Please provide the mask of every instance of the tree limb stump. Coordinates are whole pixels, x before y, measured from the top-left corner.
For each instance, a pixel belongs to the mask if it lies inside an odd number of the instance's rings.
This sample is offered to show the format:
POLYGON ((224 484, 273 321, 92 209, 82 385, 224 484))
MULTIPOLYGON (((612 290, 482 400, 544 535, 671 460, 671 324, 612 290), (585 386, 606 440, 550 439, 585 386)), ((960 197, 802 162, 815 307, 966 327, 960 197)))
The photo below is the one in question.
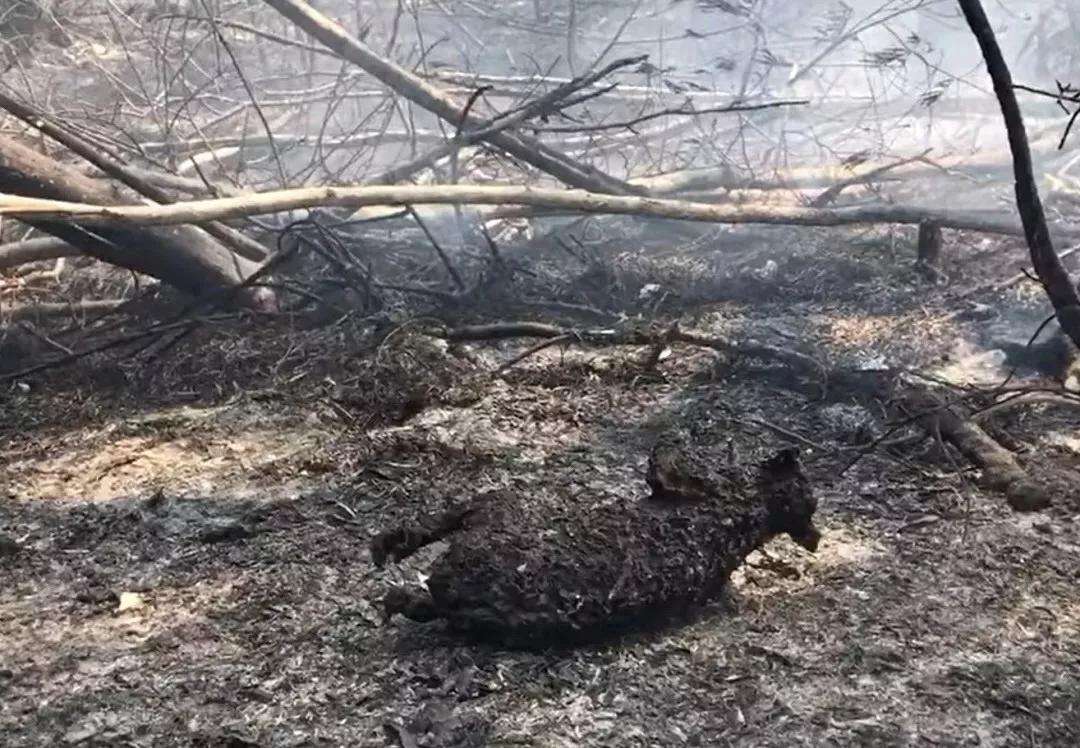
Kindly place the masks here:
POLYGON ((918 263, 924 267, 935 268, 939 265, 943 241, 943 233, 940 225, 932 222, 923 222, 919 224, 918 243, 918 263))

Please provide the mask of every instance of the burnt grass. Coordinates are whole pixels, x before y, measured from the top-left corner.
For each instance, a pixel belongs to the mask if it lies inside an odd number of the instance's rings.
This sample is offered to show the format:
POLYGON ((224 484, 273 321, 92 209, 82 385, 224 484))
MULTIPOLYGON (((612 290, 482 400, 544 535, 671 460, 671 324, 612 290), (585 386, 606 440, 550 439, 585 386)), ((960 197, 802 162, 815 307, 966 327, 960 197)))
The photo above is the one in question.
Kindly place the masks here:
MULTIPOLYGON (((1080 739, 1080 509, 1067 499, 1038 514, 1016 515, 951 453, 929 440, 878 450, 849 467, 853 454, 881 429, 879 413, 842 408, 786 386, 782 367, 678 347, 647 372, 641 350, 553 347, 495 376, 491 371, 532 342, 446 347, 408 329, 387 338, 349 321, 304 328, 289 323, 242 320, 206 327, 157 358, 100 357, 5 384, 0 406, 0 743, 6 745, 444 745, 1075 745, 1080 739), (749 464, 785 445, 798 445, 820 504, 815 520, 823 535, 815 555, 781 536, 747 558, 721 594, 688 619, 589 645, 528 652, 462 638, 442 624, 382 620, 381 601, 394 586, 416 584, 448 546, 439 542, 398 565, 376 568, 368 548, 375 534, 492 490, 516 496, 524 515, 542 517, 562 506, 606 508, 647 493, 646 461, 655 436, 690 419, 705 419, 724 438, 718 448, 749 464)), ((987 321, 1038 318, 1038 288, 964 294, 1017 272, 1025 258, 1018 243, 998 243, 990 263, 963 234, 946 235, 952 283, 928 286, 911 267, 913 236, 900 232, 843 243, 841 233, 799 231, 687 268, 647 262, 624 245, 616 268, 619 298, 589 298, 589 306, 637 304, 646 282, 675 290, 656 314, 681 317, 684 329, 782 342, 834 362, 884 358, 936 371, 982 361, 987 321), (770 258, 779 263, 778 277, 741 282, 770 258)), ((1077 410, 1041 404, 990 417, 1028 465, 1076 466, 1077 410)), ((566 284, 546 296, 582 302, 566 284)))

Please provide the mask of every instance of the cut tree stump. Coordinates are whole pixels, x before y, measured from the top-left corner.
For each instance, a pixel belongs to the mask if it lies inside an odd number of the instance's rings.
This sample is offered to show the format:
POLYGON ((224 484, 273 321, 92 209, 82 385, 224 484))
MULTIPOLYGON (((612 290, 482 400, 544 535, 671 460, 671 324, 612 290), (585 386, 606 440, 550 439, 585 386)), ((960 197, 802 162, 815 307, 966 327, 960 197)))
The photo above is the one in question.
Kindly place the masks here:
POLYGON ((916 268, 921 275, 933 282, 938 283, 947 281, 947 277, 940 268, 941 253, 943 241, 941 224, 930 221, 923 221, 919 225, 916 268))

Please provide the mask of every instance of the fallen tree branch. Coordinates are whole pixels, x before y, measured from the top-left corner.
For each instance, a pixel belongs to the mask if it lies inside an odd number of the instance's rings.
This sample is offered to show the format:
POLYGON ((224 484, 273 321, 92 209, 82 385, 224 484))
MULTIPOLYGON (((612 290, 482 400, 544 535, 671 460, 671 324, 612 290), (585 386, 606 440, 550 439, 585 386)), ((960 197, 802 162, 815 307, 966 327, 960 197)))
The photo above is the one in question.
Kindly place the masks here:
MULTIPOLYGON (((0 375, 0 383, 68 365, 86 357, 131 344, 139 344, 134 353, 142 352, 171 333, 176 333, 155 356, 169 349, 203 325, 215 321, 236 318, 237 313, 214 314, 214 310, 233 302, 237 297, 261 300, 257 293, 266 289, 261 280, 291 258, 300 249, 301 243, 297 242, 290 247, 283 247, 284 231, 278 238, 278 250, 264 263, 240 283, 222 288, 213 288, 192 300, 171 319, 161 323, 156 323, 132 334, 126 335, 80 350, 67 350, 61 357, 0 375)), ((103 313, 116 312, 137 303, 148 294, 137 297, 125 300, 103 313)), ((258 311, 277 312, 276 303, 263 305, 255 303, 249 305, 258 311)))
POLYGON ((81 255, 81 251, 64 240, 54 237, 44 237, 0 245, 0 270, 30 263, 81 255))
POLYGON ((1044 486, 1032 479, 1013 453, 1001 445, 978 426, 975 416, 963 416, 958 408, 965 396, 952 398, 906 376, 902 370, 885 369, 873 371, 831 371, 828 377, 828 398, 834 401, 857 401, 869 406, 883 407, 892 414, 890 428, 872 443, 860 449, 857 457, 840 470, 841 475, 865 455, 884 445, 889 437, 908 426, 917 425, 928 435, 953 446, 974 466, 982 471, 981 483, 985 488, 1002 493, 1012 508, 1018 511, 1032 511, 1044 508, 1050 504, 1050 494, 1044 486))
POLYGON ((247 190, 239 189, 219 181, 209 182, 168 173, 145 169, 128 164, 124 166, 129 173, 150 184, 182 193, 198 196, 237 196, 247 194, 247 190))
POLYGON ((88 348, 67 353, 60 357, 13 371, 0 374, 0 383, 6 383, 48 370, 68 365, 84 358, 152 338, 159 338, 171 332, 182 331, 202 323, 235 319, 237 314, 231 313, 202 318, 188 319, 154 325, 134 333, 106 341, 88 348))
MULTIPOLYGON (((184 226, 153 228, 107 220, 96 225, 92 230, 64 220, 50 219, 44 216, 27 216, 26 221, 44 232, 65 240, 86 254, 115 265, 158 278, 188 293, 198 295, 209 290, 233 288, 257 269, 255 264, 235 254, 198 228, 184 226)), ((0 136, 0 190, 33 197, 13 197, 12 200, 33 202, 41 198, 97 202, 105 204, 118 202, 118 196, 105 185, 10 138, 0 136)), ((252 289, 252 294, 245 295, 244 302, 260 306, 272 303, 265 289, 252 289)), ((153 209, 170 206, 145 206, 153 209)))
MULTIPOLYGON (((895 180, 934 177, 956 173, 984 178, 989 175, 1001 175, 1010 172, 1009 153, 1002 151, 980 153, 977 157, 961 155, 944 156, 940 158, 916 157, 898 164, 869 161, 854 165, 836 164, 821 166, 809 166, 770 170, 763 173, 746 173, 718 167, 691 169, 653 176, 632 178, 629 182, 644 189, 650 194, 658 196, 693 191, 720 189, 787 189, 826 188, 848 180, 868 179, 884 167, 889 167, 887 180, 895 180)), ((1047 144, 1043 151, 1051 154, 1054 149, 1052 144, 1047 144)))
MULTIPOLYGON (((436 130, 417 129, 409 131, 393 130, 358 133, 340 137, 321 137, 317 134, 285 134, 274 138, 281 147, 316 149, 360 149, 391 144, 446 144, 447 134, 436 130)), ((236 154, 242 149, 269 149, 269 140, 264 136, 245 136, 210 137, 198 139, 138 143, 137 150, 146 153, 162 152, 177 156, 184 155, 198 159, 217 151, 236 154)), ((570 154, 587 152, 592 155, 624 147, 631 140, 638 142, 672 135, 691 126, 692 122, 683 121, 637 131, 615 134, 598 143, 595 136, 585 135, 562 138, 545 143, 547 147, 557 148, 570 154)), ((206 187, 200 182, 194 191, 190 178, 178 177, 178 189, 185 192, 206 193, 206 187)), ((241 192, 218 182, 213 185, 218 193, 224 195, 241 192)), ((128 166, 129 169, 142 174, 144 179, 155 181, 168 178, 159 175, 155 178, 147 176, 147 171, 128 166)), ((596 94, 586 93, 581 96, 592 96, 596 94)))
MULTIPOLYGON (((281 147, 295 148, 299 147, 316 148, 360 148, 382 144, 441 143, 446 141, 445 134, 436 130, 418 128, 410 131, 394 130, 363 132, 340 137, 320 137, 319 133, 309 134, 283 133, 275 136, 274 140, 281 147)), ((182 155, 206 149, 220 149, 237 147, 250 148, 269 148, 269 140, 266 136, 250 135, 226 135, 215 137, 195 138, 183 140, 142 142, 137 145, 139 149, 147 153, 163 153, 173 155, 182 155)))
POLYGON ((50 303, 46 302, 21 305, 5 309, 0 309, 0 320, 10 323, 14 323, 31 319, 35 320, 50 319, 63 316, 94 314, 113 311, 126 302, 122 299, 117 300, 87 300, 71 303, 50 303))
POLYGON ((917 156, 901 160, 875 168, 862 174, 850 177, 840 181, 825 190, 810 202, 810 207, 825 207, 834 202, 847 187, 870 182, 879 179, 884 175, 905 165, 916 162, 923 161, 930 151, 928 149, 917 156))
POLYGON ((528 338, 575 341, 583 345, 610 346, 651 346, 677 343, 766 360, 777 361, 795 366, 802 372, 824 373, 822 366, 813 358, 801 353, 751 339, 736 341, 717 336, 706 336, 673 328, 659 331, 639 328, 616 329, 612 328, 577 329, 536 322, 499 322, 446 329, 439 334, 452 342, 528 338))
POLYGON ((694 117, 709 114, 736 113, 803 105, 809 104, 809 99, 794 99, 773 101, 762 103, 735 103, 723 106, 698 109, 686 106, 668 108, 642 115, 633 119, 614 122, 585 125, 559 126, 537 126, 528 128, 537 133, 572 133, 597 132, 618 129, 629 129, 654 119, 671 116, 683 116, 694 117))
MULTIPOLYGON (((140 175, 89 143, 45 119, 37 112, 0 91, 0 107, 32 127, 61 144, 96 167, 109 176, 121 182, 142 195, 160 204, 169 204, 176 201, 161 188, 143 179, 140 175)), ((262 245, 231 227, 215 222, 208 222, 199 227, 240 255, 254 261, 264 260, 267 253, 262 245)))
MULTIPOLYGON (((1023 228, 1017 220, 996 218, 997 211, 981 213, 930 209, 891 205, 831 209, 792 206, 719 205, 664 199, 511 186, 427 185, 423 186, 314 187, 258 193, 245 196, 183 202, 170 205, 115 207, 29 198, 0 194, 0 214, 26 220, 66 220, 89 224, 122 221, 129 225, 176 225, 230 219, 316 207, 357 208, 374 205, 467 204, 505 205, 514 204, 583 213, 637 215, 708 223, 831 226, 883 223, 915 225, 930 221, 942 227, 1015 236, 1023 236, 1023 228)), ((1080 236, 1080 226, 1069 225, 1059 228, 1061 236, 1080 236)))
POLYGON ((494 373, 499 374, 503 373, 522 361, 550 347, 556 346, 562 343, 568 343, 574 341, 574 334, 568 334, 546 339, 512 358, 499 366, 494 373))
POLYGON ((931 434, 937 435, 955 447, 961 454, 982 471, 982 482, 986 488, 1001 492, 1015 511, 1034 511, 1047 507, 1051 501, 1044 489, 1032 480, 1013 454, 988 435, 974 421, 961 417, 952 406, 925 388, 905 388, 900 398, 900 406, 909 414, 915 414, 917 422, 931 434))
MULTIPOLYGON (((520 76, 503 76, 444 69, 436 69, 423 77, 453 84, 473 87, 488 84, 506 87, 516 87, 523 91, 530 90, 542 85, 562 85, 570 82, 570 78, 540 75, 520 76)), ((726 91, 696 91, 692 90, 675 92, 651 87, 620 85, 613 95, 623 98, 632 98, 636 100, 676 99, 683 100, 712 100, 719 99, 730 105, 738 103, 738 97, 726 91)))
POLYGON ((982 422, 993 416, 999 416, 1007 412, 1020 408, 1044 405, 1071 408, 1080 408, 1080 398, 1075 393, 1047 390, 1032 389, 1028 392, 1017 392, 992 404, 973 414, 972 419, 978 422, 982 422))

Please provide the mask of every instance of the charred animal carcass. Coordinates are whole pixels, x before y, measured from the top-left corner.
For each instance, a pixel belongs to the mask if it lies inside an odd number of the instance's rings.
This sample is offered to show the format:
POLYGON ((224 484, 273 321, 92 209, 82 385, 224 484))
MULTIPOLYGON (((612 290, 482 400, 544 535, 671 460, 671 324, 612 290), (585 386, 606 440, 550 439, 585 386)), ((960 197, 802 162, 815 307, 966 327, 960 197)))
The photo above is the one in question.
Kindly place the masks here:
POLYGON ((378 566, 405 558, 427 544, 451 537, 451 547, 437 560, 424 588, 400 586, 390 590, 384 602, 387 619, 398 613, 416 621, 445 620, 452 630, 486 641, 514 647, 535 648, 593 640, 632 628, 661 623, 718 595, 731 574, 751 552, 782 532, 813 552, 820 536, 812 520, 817 505, 795 449, 784 449, 752 470, 715 462, 707 455, 695 454, 677 439, 662 439, 651 452, 647 480, 653 492, 647 498, 614 505, 533 510, 507 492, 487 493, 461 507, 422 518, 418 523, 382 532, 372 540, 372 558, 378 566))

